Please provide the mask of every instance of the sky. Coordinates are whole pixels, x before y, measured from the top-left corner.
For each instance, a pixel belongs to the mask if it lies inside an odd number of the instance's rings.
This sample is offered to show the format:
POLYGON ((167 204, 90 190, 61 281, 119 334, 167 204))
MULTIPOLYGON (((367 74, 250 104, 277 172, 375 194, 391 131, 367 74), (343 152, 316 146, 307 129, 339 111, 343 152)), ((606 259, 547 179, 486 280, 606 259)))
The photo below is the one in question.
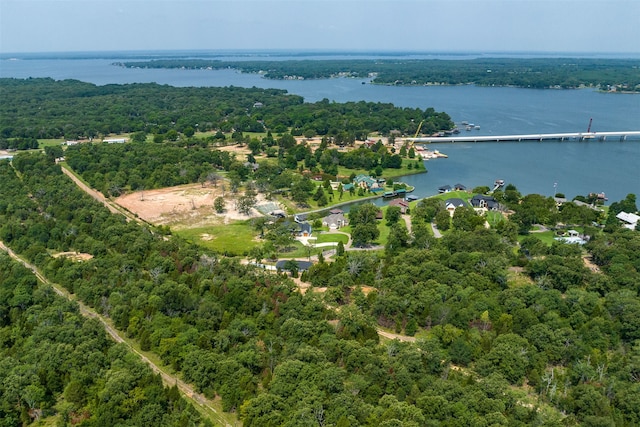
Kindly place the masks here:
POLYGON ((288 0, 0 0, 0 53, 162 50, 261 50, 280 49, 303 50, 453 52, 501 52, 640 53, 640 0, 288 0))

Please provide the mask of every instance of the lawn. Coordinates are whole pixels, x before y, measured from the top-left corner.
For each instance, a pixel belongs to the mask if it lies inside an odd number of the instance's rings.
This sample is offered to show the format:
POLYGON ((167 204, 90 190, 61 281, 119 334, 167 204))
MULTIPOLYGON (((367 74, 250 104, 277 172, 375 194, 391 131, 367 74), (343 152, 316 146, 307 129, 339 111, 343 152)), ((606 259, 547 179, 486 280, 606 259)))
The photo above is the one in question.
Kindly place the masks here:
MULTIPOLYGON (((402 160, 402 167, 397 169, 388 168, 383 170, 382 176, 386 179, 421 173, 426 173, 427 171, 422 162, 417 159, 405 159, 402 160), (408 169, 409 164, 415 165, 417 160, 420 167, 419 169, 414 168, 408 169)), ((338 170, 338 177, 347 177, 354 173, 357 175, 360 174, 369 175, 371 171, 362 169, 349 169, 339 165, 338 170)))
POLYGON ((254 247, 260 246, 263 243, 255 239, 256 235, 256 231, 252 228, 249 221, 238 221, 222 225, 215 225, 179 230, 173 231, 177 235, 202 246, 222 253, 226 253, 232 255, 242 255, 254 247))
POLYGON ((326 233, 323 233, 318 235, 317 234, 317 238, 316 243, 341 242, 344 244, 347 244, 349 237, 343 234, 326 233))

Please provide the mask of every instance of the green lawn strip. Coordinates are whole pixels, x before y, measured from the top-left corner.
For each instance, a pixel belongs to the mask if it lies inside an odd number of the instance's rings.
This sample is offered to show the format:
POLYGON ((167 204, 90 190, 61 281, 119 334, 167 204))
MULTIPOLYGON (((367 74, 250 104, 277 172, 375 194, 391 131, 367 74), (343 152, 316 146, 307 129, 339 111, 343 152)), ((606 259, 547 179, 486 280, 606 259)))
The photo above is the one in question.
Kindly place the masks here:
POLYGON ((452 198, 459 198, 469 203, 469 201, 473 196, 474 195, 465 191, 450 191, 452 192, 443 193, 432 196, 432 198, 440 199, 444 201, 445 201, 452 198))
POLYGON ((341 242, 345 245, 348 241, 348 236, 347 236, 343 234, 325 233, 314 235, 318 238, 317 239, 315 243, 323 243, 334 242, 336 243, 341 242))
MULTIPOLYGON (((421 167, 417 169, 413 166, 410 170, 407 164, 411 164, 415 165, 417 159, 403 159, 402 167, 397 169, 389 168, 384 169, 381 177, 386 179, 422 173, 426 172, 424 165, 420 162, 421 167)), ((343 166, 338 166, 338 177, 349 177, 352 173, 356 175, 363 174, 369 176, 371 171, 362 169, 350 169, 343 166)))
POLYGON ((40 149, 42 149, 47 146, 51 147, 56 146, 61 146, 61 144, 65 141, 62 139, 38 139, 38 144, 40 149))
POLYGON ((527 235, 519 235, 518 237, 518 241, 522 241, 524 238, 532 236, 537 238, 549 246, 550 246, 555 242, 554 238, 558 236, 552 231, 544 231, 546 232, 534 233, 530 233, 527 235))
POLYGON ((242 255, 254 247, 260 246, 261 242, 254 240, 257 234, 251 225, 249 221, 238 221, 227 224, 214 225, 183 229, 176 229, 172 232, 187 240, 218 252, 236 255, 242 255))
POLYGON ((295 241, 295 242, 289 249, 291 250, 284 252, 279 252, 278 256, 285 259, 292 258, 308 258, 309 256, 318 255, 322 251, 333 249, 330 247, 325 247, 317 248, 305 246, 299 241, 295 241))

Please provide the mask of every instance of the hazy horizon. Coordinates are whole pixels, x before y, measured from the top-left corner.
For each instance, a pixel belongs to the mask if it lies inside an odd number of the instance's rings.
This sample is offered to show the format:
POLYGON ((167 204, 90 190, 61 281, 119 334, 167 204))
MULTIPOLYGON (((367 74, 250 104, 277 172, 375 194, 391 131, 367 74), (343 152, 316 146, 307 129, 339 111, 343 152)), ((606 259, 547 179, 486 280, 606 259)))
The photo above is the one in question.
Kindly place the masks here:
POLYGON ((432 53, 498 53, 594 55, 640 55, 640 1, 630 0, 343 0, 103 0, 0 0, 0 53, 38 53, 196 51, 262 51, 432 53))

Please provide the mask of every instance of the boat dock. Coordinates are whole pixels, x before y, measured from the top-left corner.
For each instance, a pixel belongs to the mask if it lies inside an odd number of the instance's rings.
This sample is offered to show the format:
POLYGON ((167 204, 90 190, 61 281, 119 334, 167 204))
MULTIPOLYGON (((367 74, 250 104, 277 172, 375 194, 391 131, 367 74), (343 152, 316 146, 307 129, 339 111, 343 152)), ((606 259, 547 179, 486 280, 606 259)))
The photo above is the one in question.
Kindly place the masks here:
POLYGON ((468 142, 512 142, 535 141, 587 141, 591 140, 602 141, 611 140, 624 141, 628 139, 640 139, 640 131, 623 131, 619 132, 587 132, 565 133, 541 134, 503 135, 450 136, 444 137, 437 136, 427 137, 406 138, 406 140, 415 143, 445 143, 468 142))

